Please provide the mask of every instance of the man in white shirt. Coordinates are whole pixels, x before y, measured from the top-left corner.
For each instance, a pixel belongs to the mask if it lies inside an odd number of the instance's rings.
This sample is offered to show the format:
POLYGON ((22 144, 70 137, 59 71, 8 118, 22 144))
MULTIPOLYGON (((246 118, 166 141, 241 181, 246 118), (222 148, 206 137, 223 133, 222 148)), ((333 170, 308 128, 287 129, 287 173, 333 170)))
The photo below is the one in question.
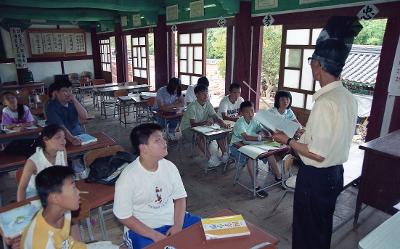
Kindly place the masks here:
POLYGON ((294 140, 283 133, 275 133, 272 138, 281 143, 285 143, 298 153, 302 162, 297 176, 293 212, 293 228, 292 249, 329 249, 332 232, 333 215, 337 198, 343 188, 343 163, 347 161, 350 147, 356 123, 357 113, 357 103, 355 98, 343 85, 339 78, 350 50, 353 39, 362 28, 357 19, 352 17, 332 17, 318 38, 315 51, 309 60, 312 70, 313 78, 320 83, 321 87, 313 96, 315 103, 311 112, 306 128, 299 141, 294 140))
POLYGON ((229 88, 229 95, 226 96, 221 100, 218 111, 221 116, 223 120, 227 120, 236 122, 237 121, 239 117, 239 113, 240 105, 244 100, 240 95, 241 91, 240 85, 236 83, 232 83, 229 88))
MULTIPOLYGON (((189 85, 186 91, 185 98, 185 104, 187 105, 195 101, 196 99, 196 95, 194 91, 195 87, 198 85, 204 85, 208 90, 209 85, 209 81, 208 81, 207 77, 203 76, 199 78, 196 85, 189 85)), ((211 97, 209 93, 208 95, 208 99, 212 98, 211 97)))
POLYGON ((143 248, 166 237, 174 234, 191 225, 200 221, 199 217, 191 215, 186 212, 186 200, 187 194, 184 187, 178 170, 174 164, 168 160, 164 159, 167 154, 167 144, 162 134, 162 126, 152 123, 137 125, 132 131, 130 137, 134 153, 140 154, 138 158, 126 167, 117 181, 115 187, 115 194, 113 211, 115 215, 124 225, 124 241, 126 246, 131 249, 143 248))

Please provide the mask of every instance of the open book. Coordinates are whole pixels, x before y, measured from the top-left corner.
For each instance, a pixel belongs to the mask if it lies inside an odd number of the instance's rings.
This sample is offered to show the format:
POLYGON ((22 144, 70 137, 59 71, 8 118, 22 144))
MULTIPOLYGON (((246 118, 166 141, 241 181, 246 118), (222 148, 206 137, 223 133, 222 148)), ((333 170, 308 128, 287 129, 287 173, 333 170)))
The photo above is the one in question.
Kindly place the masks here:
POLYGON ((238 149, 240 152, 253 159, 255 159, 262 154, 269 151, 270 150, 275 150, 280 146, 276 146, 276 144, 262 144, 258 145, 247 145, 243 146, 238 149))
POLYGON ((212 218, 207 218, 201 219, 203 229, 207 240, 234 237, 250 235, 250 232, 242 215, 234 215, 232 216, 227 216, 212 218))
POLYGON ((88 134, 84 134, 86 133, 75 136, 81 141, 81 145, 85 145, 91 143, 97 142, 97 138, 88 134))
POLYGON ((6 212, 0 213, 0 226, 2 230, 5 237, 12 238, 16 237, 22 234, 25 228, 30 222, 34 216, 41 207, 40 200, 36 200, 17 208, 12 209, 6 212))
POLYGON ((285 133, 287 136, 292 138, 300 127, 300 125, 296 122, 294 122, 290 120, 285 119, 269 111, 265 110, 259 110, 255 116, 255 119, 259 122, 265 127, 275 133, 278 129, 279 130, 285 133))

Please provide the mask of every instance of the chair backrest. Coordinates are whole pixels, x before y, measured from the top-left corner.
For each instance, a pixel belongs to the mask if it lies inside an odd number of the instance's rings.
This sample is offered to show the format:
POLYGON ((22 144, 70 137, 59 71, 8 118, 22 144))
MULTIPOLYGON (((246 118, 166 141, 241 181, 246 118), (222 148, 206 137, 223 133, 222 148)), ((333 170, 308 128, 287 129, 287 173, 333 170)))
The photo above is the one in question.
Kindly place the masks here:
POLYGON ((87 168, 88 167, 92 164, 94 160, 100 157, 104 157, 113 155, 117 153, 119 151, 125 151, 123 147, 119 145, 113 145, 115 146, 104 147, 106 148, 101 148, 89 151, 90 152, 85 153, 84 157, 84 164, 87 168))
POLYGON ((17 170, 16 173, 16 180, 18 186, 21 179, 23 171, 23 168, 21 168, 17 170))
POLYGON ((126 90, 118 90, 114 92, 114 97, 128 96, 128 91, 126 90))
POLYGON ((93 79, 92 82, 93 85, 99 85, 106 84, 106 83, 105 79, 93 79))

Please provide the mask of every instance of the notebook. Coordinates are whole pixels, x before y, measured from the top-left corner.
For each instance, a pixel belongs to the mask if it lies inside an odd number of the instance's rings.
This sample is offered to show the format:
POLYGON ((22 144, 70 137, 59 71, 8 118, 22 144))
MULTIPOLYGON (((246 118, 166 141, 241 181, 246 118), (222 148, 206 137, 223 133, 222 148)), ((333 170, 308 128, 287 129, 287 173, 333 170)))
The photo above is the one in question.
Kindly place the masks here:
POLYGON ((84 134, 86 133, 75 136, 81 141, 81 145, 85 145, 91 143, 97 142, 97 138, 88 134, 84 134))
POLYGON ((207 240, 235 237, 244 236, 249 236, 250 232, 242 215, 234 215, 232 216, 227 216, 212 218, 207 218, 201 219, 202 225, 206 239, 207 240))
POLYGON ((5 237, 12 238, 16 237, 22 234, 25 228, 30 222, 38 210, 42 208, 39 200, 35 200, 23 206, 1 213, 0 214, 0 226, 2 230, 5 237))

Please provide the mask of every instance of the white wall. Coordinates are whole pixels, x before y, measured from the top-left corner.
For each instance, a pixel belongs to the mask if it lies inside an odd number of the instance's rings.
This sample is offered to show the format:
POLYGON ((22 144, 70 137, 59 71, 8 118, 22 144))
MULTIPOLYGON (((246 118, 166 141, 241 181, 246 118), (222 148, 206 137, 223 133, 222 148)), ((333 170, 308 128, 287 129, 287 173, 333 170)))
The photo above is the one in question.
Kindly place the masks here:
MULTIPOLYGON (((34 62, 28 63, 28 69, 33 72, 33 76, 35 81, 41 81, 45 83, 52 83, 54 78, 54 74, 62 74, 61 64, 60 60, 56 62, 34 62)), ((73 73, 77 73, 79 74, 84 71, 92 72, 92 75, 94 75, 94 71, 93 60, 89 59, 82 60, 64 61, 64 66, 65 74, 73 73)), ((15 64, 11 63, 0 63, 0 75, 2 82, 13 81, 17 81, 17 77, 15 64)), ((6 53, 7 58, 14 58, 14 52, 12 48, 10 33, 4 29, 0 28, 0 32, 3 42, 6 53)), ((86 31, 86 47, 87 55, 92 55, 91 33, 86 31)), ((50 28, 55 29, 57 25, 44 25, 37 24, 29 26, 32 28, 50 28)), ((73 25, 60 25, 60 29, 76 29, 80 27, 73 25)), ((30 57, 29 52, 29 44, 27 38, 26 32, 24 32, 25 43, 28 56, 28 58, 30 57)))

